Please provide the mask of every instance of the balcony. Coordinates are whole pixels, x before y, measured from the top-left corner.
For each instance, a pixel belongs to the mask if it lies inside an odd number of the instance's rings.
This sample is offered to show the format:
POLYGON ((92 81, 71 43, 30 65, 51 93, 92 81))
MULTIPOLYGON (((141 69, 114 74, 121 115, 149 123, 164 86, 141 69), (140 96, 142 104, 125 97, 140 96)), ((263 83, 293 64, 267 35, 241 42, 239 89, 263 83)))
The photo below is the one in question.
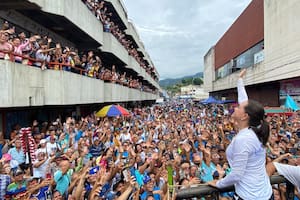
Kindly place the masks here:
POLYGON ((141 77, 145 77, 145 74, 141 74, 141 71, 142 69, 134 57, 130 56, 129 57, 129 62, 127 68, 129 68, 133 70, 138 73, 141 77))
MULTIPOLYGON (((58 0, 28 0, 28 1, 37 5, 45 12, 47 13, 51 13, 56 15, 63 16, 66 18, 75 25, 86 33, 91 37, 95 39, 99 44, 103 44, 103 36, 102 34, 103 30, 103 26, 100 21, 95 18, 95 17, 87 8, 81 1, 65 0, 64 1, 58 0)), ((61 26, 67 25, 65 24, 61 24, 61 26)))
POLYGON ((128 25, 128 29, 126 30, 125 31, 127 35, 130 35, 138 46, 139 47, 141 47, 140 38, 137 32, 135 27, 134 26, 132 22, 129 22, 128 25))
POLYGON ((110 33, 103 32, 104 40, 104 44, 102 48, 101 49, 106 52, 112 53, 113 54, 117 57, 125 64, 129 63, 128 62, 128 58, 129 56, 127 51, 115 37, 110 33))
POLYGON ((122 23, 125 27, 125 30, 128 26, 128 22, 127 11, 125 10, 125 6, 123 4, 120 0, 107 0, 105 1, 111 3, 112 7, 118 15, 120 18, 122 22, 122 23))
POLYGON ((34 106, 57 105, 66 105, 85 104, 109 102, 122 102, 131 101, 154 100, 159 97, 155 94, 142 92, 142 91, 111 83, 105 83, 104 81, 65 71, 52 70, 48 69, 43 71, 39 68, 24 65, 4 60, 0 60, 0 103, 1 107, 23 107, 34 106))

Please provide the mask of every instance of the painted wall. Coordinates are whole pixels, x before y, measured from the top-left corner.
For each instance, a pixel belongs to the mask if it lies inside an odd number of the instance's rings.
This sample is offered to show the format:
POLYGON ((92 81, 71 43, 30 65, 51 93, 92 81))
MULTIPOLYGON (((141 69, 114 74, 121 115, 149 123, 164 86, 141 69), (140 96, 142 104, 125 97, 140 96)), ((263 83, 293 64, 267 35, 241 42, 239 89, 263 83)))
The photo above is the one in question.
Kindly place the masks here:
POLYGON ((0 60, 0 107, 24 107, 33 106, 56 105, 64 105, 87 104, 109 102, 122 102, 131 101, 154 100, 160 96, 150 93, 142 92, 138 90, 115 84, 109 83, 104 83, 104 81, 65 71, 45 70, 43 71, 39 68, 27 66, 3 60, 0 60))

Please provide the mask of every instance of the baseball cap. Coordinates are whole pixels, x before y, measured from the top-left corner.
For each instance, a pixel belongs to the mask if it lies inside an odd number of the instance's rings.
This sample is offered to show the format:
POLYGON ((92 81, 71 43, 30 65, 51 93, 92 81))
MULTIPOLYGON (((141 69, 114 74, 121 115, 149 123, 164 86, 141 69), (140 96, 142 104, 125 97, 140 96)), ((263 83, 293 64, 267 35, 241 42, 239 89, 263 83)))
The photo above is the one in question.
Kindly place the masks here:
POLYGON ((150 176, 146 175, 145 177, 144 175, 143 182, 145 184, 146 184, 151 181, 151 180, 150 176))
POLYGON ((19 169, 17 169, 14 173, 13 175, 16 176, 23 174, 24 174, 23 170, 19 169))
POLYGON ((40 142, 40 144, 44 144, 48 142, 47 141, 46 139, 41 139, 40 142))
POLYGON ((100 166, 98 166, 91 168, 89 171, 89 175, 93 175, 97 173, 100 169, 100 166))
POLYGON ((2 158, 6 161, 11 161, 12 159, 11 155, 7 153, 3 154, 2 158))

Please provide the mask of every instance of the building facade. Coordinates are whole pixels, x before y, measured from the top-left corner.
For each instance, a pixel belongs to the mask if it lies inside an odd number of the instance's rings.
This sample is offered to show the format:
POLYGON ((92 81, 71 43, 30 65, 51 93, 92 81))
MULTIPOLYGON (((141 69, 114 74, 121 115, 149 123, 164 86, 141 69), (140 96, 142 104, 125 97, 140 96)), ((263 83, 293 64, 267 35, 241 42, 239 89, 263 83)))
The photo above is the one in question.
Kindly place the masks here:
POLYGON ((219 99, 223 98, 230 99, 237 99, 236 84, 239 70, 243 68, 247 68, 247 73, 245 79, 245 83, 248 94, 250 98, 260 101, 264 106, 278 106, 282 105, 287 94, 293 97, 296 101, 300 102, 300 70, 300 42, 299 38, 300 32, 300 23, 297 19, 300 17, 300 13, 297 11, 300 7, 300 2, 296 0, 281 1, 279 0, 253 0, 227 31, 220 39, 207 53, 204 58, 204 83, 206 91, 219 99))
POLYGON ((142 86, 137 89, 112 82, 85 76, 81 73, 74 73, 62 70, 43 70, 7 60, 0 60, 0 129, 7 134, 11 129, 11 125, 18 124, 24 126, 30 124, 30 120, 37 118, 43 120, 52 119, 60 115, 86 114, 93 110, 96 110, 109 103, 138 104, 145 104, 154 102, 159 96, 159 75, 132 22, 128 21, 126 9, 121 0, 108 0, 104 2, 111 19, 125 35, 126 40, 130 40, 131 44, 137 51, 139 59, 133 57, 130 53, 112 33, 104 30, 104 25, 97 17, 86 1, 76 0, 27 0, 23 1, 13 0, 5 0, 0 2, 0 25, 6 21, 10 24, 30 35, 34 34, 47 35, 55 41, 59 41, 62 46, 71 46, 83 52, 92 51, 101 58, 103 65, 110 66, 114 65, 117 69, 140 82, 142 86))
POLYGON ((180 96, 188 96, 194 99, 201 100, 208 98, 209 95, 208 92, 205 92, 202 84, 201 86, 199 85, 186 85, 188 86, 184 86, 179 89, 181 89, 181 93, 180 96))

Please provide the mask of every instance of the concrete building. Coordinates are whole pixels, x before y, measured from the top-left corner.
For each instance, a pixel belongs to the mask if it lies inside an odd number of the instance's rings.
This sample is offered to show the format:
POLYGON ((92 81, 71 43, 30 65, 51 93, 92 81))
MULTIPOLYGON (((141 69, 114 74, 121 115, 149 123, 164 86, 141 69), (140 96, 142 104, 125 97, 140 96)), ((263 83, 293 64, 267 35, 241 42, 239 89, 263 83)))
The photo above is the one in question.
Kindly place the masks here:
POLYGON ((111 19, 117 23, 120 29, 126 33, 126 38, 130 40, 147 66, 143 68, 134 57, 130 55, 123 45, 110 33, 103 31, 103 25, 81 0, 26 0, 22 1, 16 0, 4 0, 0 2, 0 24, 6 21, 15 26, 17 30, 21 29, 32 33, 37 33, 41 35, 49 35, 54 41, 58 41, 64 46, 71 46, 76 48, 80 51, 87 51, 92 50, 100 57, 104 65, 110 66, 114 65, 134 78, 139 80, 146 86, 156 92, 148 92, 123 86, 122 85, 88 77, 78 74, 65 71, 47 70, 43 71, 39 68, 32 67, 4 60, 0 60, 0 129, 7 134, 10 130, 12 125, 17 123, 23 126, 28 125, 32 119, 37 119, 43 120, 52 119, 59 115, 70 115, 71 113, 82 114, 86 114, 93 110, 97 110, 106 104, 113 103, 134 104, 134 103, 143 104, 154 103, 159 96, 158 90, 160 89, 158 83, 159 75, 152 62, 135 28, 133 23, 128 21, 126 9, 120 0, 106 0, 105 5, 112 14, 111 19), (151 73, 147 72, 149 68, 153 69, 151 73))
POLYGON ((181 93, 180 96, 189 96, 194 99, 200 100, 208 98, 209 94, 209 93, 204 91, 204 89, 202 85, 201 86, 197 85, 187 85, 189 86, 184 86, 179 89, 181 89, 181 93))
POLYGON ((245 79, 245 83, 248 94, 251 98, 259 101, 265 105, 272 106, 278 106, 282 105, 287 94, 291 95, 296 101, 300 102, 300 23, 298 19, 300 15, 298 11, 300 8, 300 2, 296 0, 289 0, 285 1, 277 0, 253 0, 249 5, 214 46, 210 49, 204 57, 204 82, 205 90, 219 99, 223 97, 230 99, 237 99, 236 86, 236 82, 240 68, 247 68, 247 73, 245 79))

